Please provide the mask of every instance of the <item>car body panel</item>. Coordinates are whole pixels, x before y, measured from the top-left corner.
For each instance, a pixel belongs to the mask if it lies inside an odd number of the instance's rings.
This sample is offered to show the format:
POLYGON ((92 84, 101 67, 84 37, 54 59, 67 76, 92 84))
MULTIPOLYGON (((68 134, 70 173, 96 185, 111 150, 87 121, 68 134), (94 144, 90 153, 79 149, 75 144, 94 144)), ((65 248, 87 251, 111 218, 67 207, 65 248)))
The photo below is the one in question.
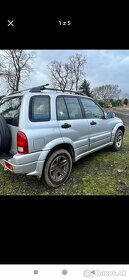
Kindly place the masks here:
POLYGON ((82 153, 86 152, 89 148, 89 129, 87 121, 84 119, 77 119, 75 120, 65 120, 67 121, 62 120, 58 121, 60 132, 63 139, 64 143, 68 143, 66 139, 70 139, 73 147, 75 150, 78 149, 78 152, 82 153), (72 126, 68 128, 62 128, 62 124, 63 126, 66 122, 72 126))

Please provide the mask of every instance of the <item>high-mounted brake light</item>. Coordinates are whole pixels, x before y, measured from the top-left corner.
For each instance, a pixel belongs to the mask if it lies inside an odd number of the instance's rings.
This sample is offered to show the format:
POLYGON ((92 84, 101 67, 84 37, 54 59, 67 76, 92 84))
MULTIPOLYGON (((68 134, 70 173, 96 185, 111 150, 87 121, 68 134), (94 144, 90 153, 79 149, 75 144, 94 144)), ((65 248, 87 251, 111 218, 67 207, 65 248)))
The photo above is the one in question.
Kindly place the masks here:
POLYGON ((29 153, 28 152, 28 140, 24 132, 18 131, 17 134, 17 149, 18 153, 25 154, 29 153))

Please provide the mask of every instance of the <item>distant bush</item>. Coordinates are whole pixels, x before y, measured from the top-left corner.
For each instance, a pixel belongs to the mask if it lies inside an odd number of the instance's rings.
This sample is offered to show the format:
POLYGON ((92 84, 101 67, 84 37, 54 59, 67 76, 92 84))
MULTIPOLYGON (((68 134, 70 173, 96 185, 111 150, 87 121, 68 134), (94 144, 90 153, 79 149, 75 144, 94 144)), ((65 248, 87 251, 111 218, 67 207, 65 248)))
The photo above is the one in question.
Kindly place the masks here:
POLYGON ((107 107, 108 105, 112 105, 113 107, 117 106, 121 106, 123 103, 121 99, 116 100, 112 99, 111 99, 108 101, 104 100, 106 101, 102 100, 94 100, 102 107, 107 107))
POLYGON ((101 100, 94 100, 102 107, 104 107, 105 103, 105 101, 101 100))
POLYGON ((113 107, 117 106, 121 106, 122 104, 122 100, 120 99, 116 100, 110 99, 110 103, 111 102, 113 107))
POLYGON ((129 99, 125 98, 123 103, 126 105, 128 105, 128 100, 129 99))

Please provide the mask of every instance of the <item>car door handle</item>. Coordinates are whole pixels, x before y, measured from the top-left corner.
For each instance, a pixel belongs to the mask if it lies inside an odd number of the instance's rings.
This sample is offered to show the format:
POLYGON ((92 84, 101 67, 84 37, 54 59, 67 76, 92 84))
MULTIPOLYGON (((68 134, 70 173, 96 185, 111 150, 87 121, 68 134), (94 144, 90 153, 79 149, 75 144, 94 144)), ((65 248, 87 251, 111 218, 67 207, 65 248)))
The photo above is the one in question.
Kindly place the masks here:
POLYGON ((96 125, 96 122, 93 121, 89 124, 93 125, 96 125))
POLYGON ((64 128, 68 128, 72 126, 71 125, 67 123, 64 124, 60 127, 64 128))

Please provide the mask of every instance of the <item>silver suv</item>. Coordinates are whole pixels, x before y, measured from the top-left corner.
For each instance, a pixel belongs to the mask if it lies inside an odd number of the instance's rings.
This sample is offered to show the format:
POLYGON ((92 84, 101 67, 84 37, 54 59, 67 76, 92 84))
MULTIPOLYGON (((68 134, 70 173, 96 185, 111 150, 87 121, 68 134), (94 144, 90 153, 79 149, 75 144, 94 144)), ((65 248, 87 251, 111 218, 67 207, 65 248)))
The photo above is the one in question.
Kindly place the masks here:
POLYGON ((14 173, 19 174, 35 175, 40 179, 42 178, 49 187, 58 187, 67 180, 71 172, 72 167, 72 163, 77 161, 84 156, 108 146, 112 146, 115 150, 119 151, 122 147, 123 137, 125 130, 122 120, 114 116, 108 117, 108 115, 93 99, 83 95, 81 93, 69 91, 63 91, 56 89, 46 88, 45 86, 41 86, 24 91, 13 93, 2 98, 0 106, 0 162, 4 167, 5 171, 7 169, 14 173))

